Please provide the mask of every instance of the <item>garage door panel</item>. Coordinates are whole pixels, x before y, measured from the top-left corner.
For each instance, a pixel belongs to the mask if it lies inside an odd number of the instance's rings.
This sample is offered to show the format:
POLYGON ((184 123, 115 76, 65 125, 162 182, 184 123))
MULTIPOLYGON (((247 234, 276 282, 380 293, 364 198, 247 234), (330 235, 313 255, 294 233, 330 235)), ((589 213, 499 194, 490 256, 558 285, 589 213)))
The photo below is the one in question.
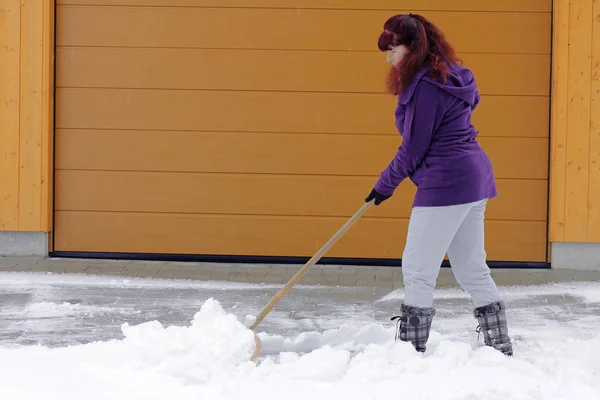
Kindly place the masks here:
MULTIPOLYGON (((391 15, 390 11, 311 9, 208 8, 152 7, 119 7, 59 6, 57 10, 57 46, 95 46, 140 47, 289 49, 338 50, 376 51, 376 41, 383 24, 391 15)), ((550 54, 551 13, 503 13, 430 11, 425 15, 442 29, 459 52, 516 53, 550 54)))
MULTIPOLYGON (((56 215, 56 226, 62 233, 56 240, 56 251, 137 252, 145 253, 149 251, 170 254, 203 254, 281 256, 312 256, 340 227, 348 218, 200 215, 127 213, 84 212, 58 211, 56 215)), ((408 219, 363 218, 326 254, 333 257, 400 258, 405 241, 408 219)), ((544 261, 546 247, 544 222, 530 221, 486 221, 486 248, 489 260, 506 261, 514 260, 531 261, 544 261)))
MULTIPOLYGON (((349 52, 269 50, 151 49, 99 48, 69 48, 57 50, 57 61, 61 68, 57 77, 57 87, 144 88, 161 89, 260 90, 357 92, 384 93, 384 78, 389 66, 384 59, 384 55, 379 53, 349 52), (302 73, 298 73, 298 66, 302 67, 302 73), (240 63, 244 65, 240 74, 240 63)), ((473 69, 481 95, 529 95, 548 96, 549 90, 550 56, 530 54, 459 54, 466 66, 473 69), (514 71, 507 75, 506 70, 514 71)))
MULTIPOLYGON (((56 176, 57 188, 55 209, 71 211, 117 211, 167 213, 230 214, 337 216, 351 215, 373 185, 374 179, 370 177, 293 176, 279 175, 229 174, 217 174, 104 171, 86 171, 58 170, 56 176), (218 192, 218 202, 214 198, 218 192)), ((487 219, 533 220, 542 221, 546 220, 547 180, 520 180, 500 179, 497 183, 500 197, 490 201, 486 215, 487 219)), ((414 185, 406 179, 384 207, 378 207, 369 212, 372 217, 409 217, 415 190, 414 185)))
MULTIPOLYGON (((302 8, 351 9, 379 9, 392 10, 398 7, 398 0, 372 0, 368 2, 361 0, 330 0, 326 1, 320 0, 288 0, 283 2, 279 0, 57 0, 57 5, 107 5, 130 6, 176 6, 189 7, 193 6, 204 7, 216 7, 287 8, 295 9, 302 8)), ((411 9, 417 7, 422 10, 434 10, 439 11, 443 10, 454 11, 460 10, 469 11, 514 11, 537 12, 550 12, 552 7, 551 0, 504 0, 500 2, 496 0, 463 0, 459 1, 437 0, 406 0, 402 2, 402 6, 411 9)))
MULTIPOLYGON (((428 0, 403 2, 382 0, 57 0, 55 120, 55 251, 278 256, 311 256, 357 209, 402 142, 393 123, 396 98, 383 92, 388 65, 375 45, 385 19, 398 12, 421 12, 443 29, 467 67, 473 69, 482 98, 472 120, 480 135, 480 142, 493 162, 500 197, 490 200, 486 214, 486 248, 489 260, 546 262, 551 43, 552 12, 550 0, 464 1, 428 0)), ((371 209, 327 255, 336 257, 401 258, 415 187, 407 179, 384 206, 371 209)))
MULTIPOLYGON (((284 132, 382 134, 398 135, 393 122, 396 99, 390 95, 380 94, 253 92, 172 90, 96 89, 58 88, 56 92, 56 128, 121 129, 139 129, 193 131, 284 132)), ((548 126, 549 98, 529 96, 486 96, 473 114, 473 122, 480 131, 482 136, 505 137, 548 137, 548 126), (503 123, 497 123, 500 115, 503 123)))
MULTIPOLYGON (((100 131, 58 130, 57 135, 57 169, 131 170, 143 171, 257 173, 286 174, 365 175, 375 176, 380 174, 394 156, 401 141, 398 134, 393 137, 379 136, 234 133, 195 132, 119 131, 100 131)), ((494 165, 495 174, 498 178, 547 179, 548 138, 489 138, 481 137, 480 142, 494 165)))

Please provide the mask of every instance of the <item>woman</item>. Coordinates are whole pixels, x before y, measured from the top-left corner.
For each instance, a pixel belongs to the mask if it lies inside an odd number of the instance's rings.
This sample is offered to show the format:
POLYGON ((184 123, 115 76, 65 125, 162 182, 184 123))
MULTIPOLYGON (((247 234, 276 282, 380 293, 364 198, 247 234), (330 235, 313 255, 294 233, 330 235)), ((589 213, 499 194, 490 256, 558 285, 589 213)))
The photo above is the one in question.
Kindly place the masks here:
POLYGON ((490 161, 476 140, 478 133, 471 123, 471 113, 478 105, 480 98, 472 72, 459 64, 454 51, 440 30, 420 15, 394 15, 385 24, 378 42, 379 50, 388 52, 387 60, 393 64, 387 78, 387 89, 399 98, 395 112, 396 126, 403 139, 395 157, 381 174, 373 189, 366 199, 378 205, 390 197, 405 178, 409 178, 417 187, 410 219, 402 263, 405 296, 399 319, 398 338, 411 342, 418 351, 425 352, 434 313, 433 294, 443 257, 447 253, 455 276, 461 287, 469 293, 474 305, 474 314, 484 335, 484 342, 507 355, 512 355, 512 344, 508 334, 505 310, 506 306, 490 274, 484 247, 484 214, 487 200, 497 196, 494 174, 490 161))

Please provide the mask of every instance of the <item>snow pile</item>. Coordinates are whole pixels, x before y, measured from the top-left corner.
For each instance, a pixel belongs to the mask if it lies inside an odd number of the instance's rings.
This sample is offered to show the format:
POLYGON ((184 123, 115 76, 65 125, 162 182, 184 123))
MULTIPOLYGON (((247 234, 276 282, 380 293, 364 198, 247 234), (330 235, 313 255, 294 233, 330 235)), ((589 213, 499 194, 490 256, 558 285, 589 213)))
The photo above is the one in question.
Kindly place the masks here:
POLYGON ((159 372, 181 378, 188 382, 201 383, 213 378, 226 377, 233 373, 240 364, 249 360, 254 348, 254 333, 239 322, 234 315, 226 313, 216 300, 209 298, 194 317, 190 327, 169 326, 165 329, 159 321, 154 321, 135 326, 126 323, 121 326, 126 339, 122 342, 124 349, 139 368, 152 368, 159 372))
POLYGON ((321 333, 309 332, 292 339, 261 334, 265 357, 257 363, 248 360, 254 347, 253 333, 232 315, 225 312, 217 301, 209 298, 187 327, 163 325, 155 321, 135 326, 123 324, 124 339, 55 349, 42 347, 0 348, 0 398, 15 400, 60 399, 197 399, 226 400, 235 399, 288 400, 303 399, 437 399, 441 400, 568 399, 600 399, 600 360, 592 350, 600 348, 600 336, 576 340, 566 337, 556 337, 552 340, 531 337, 515 341, 515 357, 510 358, 480 344, 453 340, 433 330, 426 354, 417 353, 409 343, 393 341, 393 325, 369 324, 365 326, 344 325, 321 333))
POLYGON ((263 333, 259 333, 259 337, 262 342, 262 352, 267 354, 279 352, 283 352, 306 353, 325 346, 333 347, 337 349, 344 350, 354 353, 364 350, 367 345, 374 343, 391 343, 390 339, 395 336, 392 327, 385 328, 380 324, 353 325, 345 323, 335 329, 327 330, 322 333, 316 332, 304 332, 300 334, 295 338, 287 338, 277 335, 267 335, 263 333))

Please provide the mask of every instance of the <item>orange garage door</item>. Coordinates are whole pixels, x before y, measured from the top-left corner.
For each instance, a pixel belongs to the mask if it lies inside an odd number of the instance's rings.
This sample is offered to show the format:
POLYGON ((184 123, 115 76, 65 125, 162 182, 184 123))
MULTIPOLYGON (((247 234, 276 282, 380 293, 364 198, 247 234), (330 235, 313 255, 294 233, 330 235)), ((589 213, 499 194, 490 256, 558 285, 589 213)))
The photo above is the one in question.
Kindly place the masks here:
MULTIPOLYGON (((486 241, 490 261, 546 261, 550 67, 551 1, 437 0, 400 2, 388 0, 59 0, 57 7, 56 151, 55 252, 105 252, 263 256, 311 256, 362 204, 364 198, 401 143, 393 122, 395 98, 384 93, 385 54, 376 51, 376 39, 384 21, 393 13, 410 11, 424 14, 445 31, 467 66, 475 72, 483 98, 473 120, 481 132, 481 142, 495 166, 500 196, 488 204, 486 241)), ((398 259, 402 254, 414 188, 407 180, 388 203, 370 211, 327 255, 334 257, 398 259)))

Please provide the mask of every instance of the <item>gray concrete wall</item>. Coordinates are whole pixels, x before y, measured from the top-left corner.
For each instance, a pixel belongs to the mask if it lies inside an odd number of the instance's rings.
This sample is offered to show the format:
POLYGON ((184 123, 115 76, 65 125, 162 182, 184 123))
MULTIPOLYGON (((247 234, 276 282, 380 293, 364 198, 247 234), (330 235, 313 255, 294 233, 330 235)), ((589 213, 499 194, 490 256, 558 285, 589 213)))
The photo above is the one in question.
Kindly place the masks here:
POLYGON ((600 243, 588 243, 566 242, 554 242, 552 245, 552 256, 551 263, 553 269, 570 269, 592 271, 600 271, 600 243))
POLYGON ((44 232, 22 232, 0 231, 0 256, 33 256, 46 257, 48 254, 48 233, 44 232))

